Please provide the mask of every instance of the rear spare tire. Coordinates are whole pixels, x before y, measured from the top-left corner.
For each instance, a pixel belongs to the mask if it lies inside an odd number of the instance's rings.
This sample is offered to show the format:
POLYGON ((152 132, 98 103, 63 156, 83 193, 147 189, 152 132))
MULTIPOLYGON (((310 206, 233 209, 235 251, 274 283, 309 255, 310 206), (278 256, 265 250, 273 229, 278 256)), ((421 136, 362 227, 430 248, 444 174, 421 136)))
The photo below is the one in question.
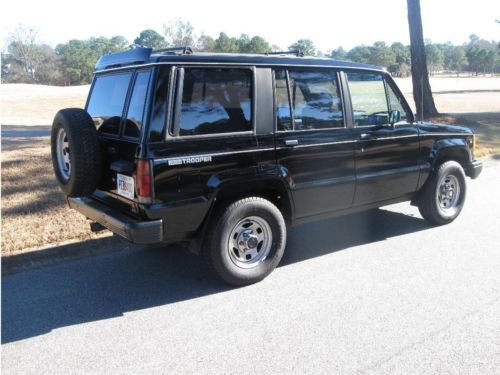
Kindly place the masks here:
POLYGON ((56 115, 53 122, 51 136, 51 152, 54 171, 60 186, 64 193, 68 196, 73 197, 90 195, 96 188, 99 182, 101 174, 101 154, 98 136, 95 126, 91 117, 85 110, 76 108, 67 108, 59 111, 56 115))

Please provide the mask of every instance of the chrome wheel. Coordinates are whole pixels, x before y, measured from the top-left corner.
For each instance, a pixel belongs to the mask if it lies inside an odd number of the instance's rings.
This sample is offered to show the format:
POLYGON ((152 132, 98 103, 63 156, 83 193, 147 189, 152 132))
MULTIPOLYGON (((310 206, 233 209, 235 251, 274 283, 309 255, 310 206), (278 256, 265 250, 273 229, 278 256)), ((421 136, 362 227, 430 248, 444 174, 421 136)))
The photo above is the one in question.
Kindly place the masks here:
POLYGON ((459 179, 455 176, 450 174, 442 177, 437 186, 436 197, 436 202, 441 211, 446 215, 453 215, 455 212, 459 203, 461 193, 459 179))
POLYGON ((244 268, 251 268, 255 267, 261 262, 265 260, 271 250, 272 240, 272 234, 271 227, 265 219, 255 216, 250 216, 238 222, 231 231, 228 240, 228 252, 232 262, 239 267, 244 268))
POLYGON ((59 166, 59 171, 63 180, 66 182, 69 180, 71 172, 71 167, 70 152, 68 140, 65 130, 62 128, 58 131, 57 137, 56 150, 58 166, 59 166))

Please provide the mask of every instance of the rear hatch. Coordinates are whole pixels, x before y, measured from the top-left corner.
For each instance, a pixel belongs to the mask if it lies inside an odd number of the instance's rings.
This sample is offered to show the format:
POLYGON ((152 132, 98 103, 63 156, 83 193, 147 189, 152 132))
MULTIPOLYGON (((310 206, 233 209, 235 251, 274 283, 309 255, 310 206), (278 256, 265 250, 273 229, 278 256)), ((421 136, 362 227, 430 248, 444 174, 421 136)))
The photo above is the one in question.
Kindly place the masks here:
POLYGON ((150 69, 142 69, 96 74, 87 105, 87 110, 95 123, 100 139, 102 158, 102 176, 97 190, 94 194, 95 198, 126 213, 136 216, 140 214, 138 203, 150 201, 151 195, 151 181, 149 161, 140 158, 142 137, 145 120, 152 74, 150 69))

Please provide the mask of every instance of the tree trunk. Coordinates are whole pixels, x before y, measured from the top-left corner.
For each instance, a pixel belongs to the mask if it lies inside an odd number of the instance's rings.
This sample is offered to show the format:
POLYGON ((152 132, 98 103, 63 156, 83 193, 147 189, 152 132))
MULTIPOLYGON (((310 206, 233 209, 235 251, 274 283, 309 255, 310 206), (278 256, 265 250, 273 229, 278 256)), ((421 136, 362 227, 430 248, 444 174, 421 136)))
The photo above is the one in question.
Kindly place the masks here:
POLYGON ((429 82, 429 76, 427 66, 421 16, 420 4, 420 0, 407 0, 408 10, 408 15, 410 38, 411 62, 411 67, 414 99, 417 111, 417 118, 424 118, 437 115, 438 112, 435 106, 429 82))

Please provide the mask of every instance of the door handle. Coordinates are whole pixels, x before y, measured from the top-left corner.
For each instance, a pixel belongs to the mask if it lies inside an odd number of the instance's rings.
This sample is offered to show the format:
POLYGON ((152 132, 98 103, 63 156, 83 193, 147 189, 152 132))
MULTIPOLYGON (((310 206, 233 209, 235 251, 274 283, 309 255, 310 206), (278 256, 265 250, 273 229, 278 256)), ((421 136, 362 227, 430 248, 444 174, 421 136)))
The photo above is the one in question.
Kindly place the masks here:
POLYGON ((370 134, 368 133, 361 133, 360 136, 361 139, 366 139, 370 137, 370 134))
POLYGON ((299 143, 297 139, 293 139, 291 140, 285 140, 285 145, 289 147, 297 146, 299 143))

